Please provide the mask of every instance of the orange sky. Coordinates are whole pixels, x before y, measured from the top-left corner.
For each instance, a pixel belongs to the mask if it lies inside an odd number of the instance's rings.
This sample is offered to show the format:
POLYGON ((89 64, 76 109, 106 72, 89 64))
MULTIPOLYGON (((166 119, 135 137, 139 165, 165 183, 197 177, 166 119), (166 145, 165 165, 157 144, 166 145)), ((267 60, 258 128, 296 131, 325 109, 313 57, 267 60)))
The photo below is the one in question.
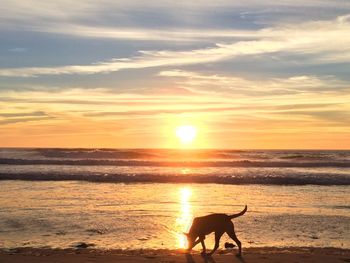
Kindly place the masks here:
POLYGON ((81 97, 81 90, 52 94, 29 92, 20 97, 16 94, 17 101, 10 104, 12 108, 23 109, 23 115, 12 117, 10 122, 0 127, 1 141, 1 146, 6 147, 118 147, 127 148, 183 148, 176 135, 176 127, 183 125, 191 125, 196 127, 198 135, 189 147, 198 148, 266 148, 341 149, 348 149, 350 145, 348 138, 349 129, 342 121, 323 115, 325 109, 330 109, 336 113, 349 107, 345 102, 350 98, 346 93, 341 96, 326 94, 311 100, 312 94, 282 95, 261 99, 239 96, 241 97, 203 94, 181 96, 129 95, 109 94, 105 95, 105 91, 93 91, 81 97), (31 108, 31 113, 24 109, 31 108))
POLYGON ((283 149, 350 149, 350 3, 340 0, 328 4, 323 1, 231 1, 227 0, 191 2, 185 1, 103 1, 103 5, 97 1, 73 1, 67 9, 66 1, 46 1, 40 4, 33 0, 21 1, 7 1, 1 4, 0 36, 0 147, 102 147, 125 148, 182 148, 283 149), (176 128, 182 125, 191 125, 197 128, 197 135, 193 143, 184 147, 176 136, 176 128))

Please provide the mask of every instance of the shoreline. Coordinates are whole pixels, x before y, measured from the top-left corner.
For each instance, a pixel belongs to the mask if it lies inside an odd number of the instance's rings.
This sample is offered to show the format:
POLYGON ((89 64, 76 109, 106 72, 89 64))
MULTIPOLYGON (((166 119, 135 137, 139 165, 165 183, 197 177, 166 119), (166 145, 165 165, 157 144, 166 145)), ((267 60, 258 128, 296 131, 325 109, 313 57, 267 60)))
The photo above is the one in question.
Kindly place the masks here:
POLYGON ((69 263, 78 262, 132 262, 136 263, 147 262, 177 263, 183 262, 188 263, 207 262, 211 263, 230 262, 235 262, 252 263, 257 262, 261 263, 268 262, 282 262, 286 263, 307 262, 350 262, 350 249, 346 249, 327 247, 323 248, 319 247, 289 247, 281 248, 273 247, 247 248, 243 250, 243 257, 239 258, 235 256, 237 250, 219 250, 211 257, 204 257, 200 255, 199 251, 194 251, 190 254, 186 253, 185 250, 172 250, 160 249, 150 250, 152 249, 128 250, 116 249, 108 250, 89 248, 78 249, 72 248, 67 249, 41 248, 21 247, 10 249, 0 248, 0 262, 16 263, 25 262, 31 263, 38 262, 58 262, 56 263, 65 262, 69 263))

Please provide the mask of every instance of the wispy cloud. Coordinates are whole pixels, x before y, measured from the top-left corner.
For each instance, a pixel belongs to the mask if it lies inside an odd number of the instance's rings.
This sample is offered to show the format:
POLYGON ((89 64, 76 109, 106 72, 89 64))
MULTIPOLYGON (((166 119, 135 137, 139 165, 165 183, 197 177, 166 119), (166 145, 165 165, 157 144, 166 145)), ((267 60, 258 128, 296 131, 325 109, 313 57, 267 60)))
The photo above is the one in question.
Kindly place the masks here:
POLYGON ((240 110, 240 108, 238 107, 213 107, 207 108, 209 107, 201 108, 194 108, 192 107, 190 108, 183 107, 179 109, 160 109, 162 108, 152 110, 124 111, 106 112, 88 113, 84 115, 86 116, 90 116, 94 117, 99 116, 131 116, 150 115, 152 116, 166 114, 173 114, 194 113, 220 113, 229 111, 240 110))
POLYGON ((40 121, 52 119, 55 117, 50 116, 46 113, 42 111, 27 112, 19 111, 18 110, 15 112, 0 112, 0 125, 11 124, 21 123, 26 122, 40 121))
POLYGON ((253 30, 235 30, 208 29, 204 31, 201 29, 192 28, 187 28, 180 30, 176 28, 155 29, 151 28, 141 28, 102 26, 93 26, 70 23, 61 23, 57 24, 53 23, 53 24, 34 26, 22 25, 16 29, 20 30, 36 32, 41 32, 65 35, 76 37, 107 39, 154 41, 194 42, 205 41, 229 41, 233 39, 249 39, 257 37, 257 32, 253 30))
POLYGON ((329 56, 332 54, 336 57, 343 53, 342 61, 347 58, 350 51, 350 36, 348 33, 350 30, 350 15, 338 17, 336 20, 310 22, 297 25, 287 25, 283 27, 267 28, 256 32, 258 40, 252 40, 235 42, 230 44, 217 44, 213 47, 183 51, 172 51, 168 50, 158 51, 139 51, 139 56, 128 58, 123 58, 87 65, 75 65, 55 67, 37 67, 15 68, 6 68, 0 69, 0 76, 15 77, 30 77, 42 75, 83 74, 89 74, 106 73, 129 69, 137 69, 166 66, 179 66, 209 63, 232 59, 241 56, 247 56, 276 53, 281 52, 299 54, 310 54, 314 56, 313 63, 321 63, 323 57, 325 53, 329 56), (335 41, 341 39, 341 41, 335 41))
POLYGON ((273 114, 286 117, 289 116, 299 116, 299 118, 305 117, 305 116, 309 118, 309 120, 319 120, 319 121, 324 123, 328 123, 328 125, 332 125, 335 123, 341 124, 345 127, 349 126, 350 124, 350 113, 349 109, 338 110, 330 108, 329 110, 324 109, 324 106, 323 108, 310 110, 306 109, 282 111, 271 112, 271 114, 273 114))
POLYGON ((30 117, 16 118, 10 119, 0 120, 0 125, 12 124, 21 123, 32 122, 36 122, 40 121, 53 119, 53 117, 46 116, 44 117, 30 117))
POLYGON ((248 2, 224 0, 211 1, 207 0, 189 2, 185 0, 181 0, 176 2, 170 0, 156 1, 146 1, 130 0, 126 2, 117 0, 105 0, 97 2, 92 0, 77 0, 74 3, 68 0, 62 0, 58 1, 48 0, 40 3, 34 0, 20 1, 21 0, 3 1, 0 10, 4 19, 23 21, 29 21, 42 19, 47 21, 54 20, 74 20, 98 18, 100 20, 111 13, 118 17, 122 15, 127 18, 134 14, 139 14, 140 10, 149 11, 162 11, 170 16, 178 15, 179 10, 184 11, 201 12, 206 13, 214 8, 217 10, 235 9, 244 10, 240 13, 247 15, 268 9, 279 8, 285 10, 289 8, 300 8, 301 10, 309 7, 316 8, 332 8, 336 6, 345 10, 350 8, 350 4, 346 1, 340 0, 333 0, 332 2, 321 0, 310 0, 306 1, 294 0, 275 1, 269 0, 262 1, 254 0, 248 2))
POLYGON ((234 76, 228 76, 220 74, 203 74, 196 72, 186 71, 176 69, 178 70, 172 70, 162 71, 157 75, 174 79, 178 85, 181 85, 202 90, 211 90, 215 87, 214 92, 219 93, 230 93, 246 95, 262 95, 283 94, 306 93, 319 93, 332 91, 341 92, 344 90, 350 90, 350 83, 336 78, 335 76, 321 76, 307 75, 293 76, 285 78, 276 78, 250 79, 234 76))
POLYGON ((12 118, 17 117, 31 117, 42 116, 46 116, 46 113, 42 111, 37 111, 33 112, 20 112, 12 113, 14 112, 9 113, 5 112, 0 112, 0 117, 8 117, 12 118))

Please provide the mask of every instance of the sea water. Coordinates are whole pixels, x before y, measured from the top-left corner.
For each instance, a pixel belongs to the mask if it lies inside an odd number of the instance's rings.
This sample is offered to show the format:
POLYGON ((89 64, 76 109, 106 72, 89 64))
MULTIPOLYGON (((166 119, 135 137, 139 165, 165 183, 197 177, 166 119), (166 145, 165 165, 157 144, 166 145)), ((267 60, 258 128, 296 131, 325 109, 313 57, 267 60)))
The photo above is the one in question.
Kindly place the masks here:
MULTIPOLYGON (((172 150, 56 149, 1 149, 0 154, 0 229, 0 247, 40 247, 45 246, 67 248, 79 242, 91 243, 100 248, 144 249, 173 249, 186 247, 186 242, 183 232, 187 231, 194 217, 214 213, 238 213, 248 204, 248 213, 233 220, 236 232, 244 247, 286 246, 309 246, 350 248, 350 151, 247 151, 213 150, 181 151, 172 150)), ((233 242, 225 234, 221 241, 221 248, 225 242, 233 242)), ((206 241, 208 247, 213 246, 213 237, 209 236, 206 241)))

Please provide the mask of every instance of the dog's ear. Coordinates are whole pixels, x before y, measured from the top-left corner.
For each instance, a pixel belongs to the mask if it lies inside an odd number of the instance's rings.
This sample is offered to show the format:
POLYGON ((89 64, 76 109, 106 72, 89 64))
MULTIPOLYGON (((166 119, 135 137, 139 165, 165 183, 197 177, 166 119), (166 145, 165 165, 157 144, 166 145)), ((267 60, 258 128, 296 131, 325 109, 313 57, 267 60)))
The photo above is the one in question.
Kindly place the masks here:
POLYGON ((189 235, 189 233, 187 233, 183 232, 184 235, 188 237, 189 235))

